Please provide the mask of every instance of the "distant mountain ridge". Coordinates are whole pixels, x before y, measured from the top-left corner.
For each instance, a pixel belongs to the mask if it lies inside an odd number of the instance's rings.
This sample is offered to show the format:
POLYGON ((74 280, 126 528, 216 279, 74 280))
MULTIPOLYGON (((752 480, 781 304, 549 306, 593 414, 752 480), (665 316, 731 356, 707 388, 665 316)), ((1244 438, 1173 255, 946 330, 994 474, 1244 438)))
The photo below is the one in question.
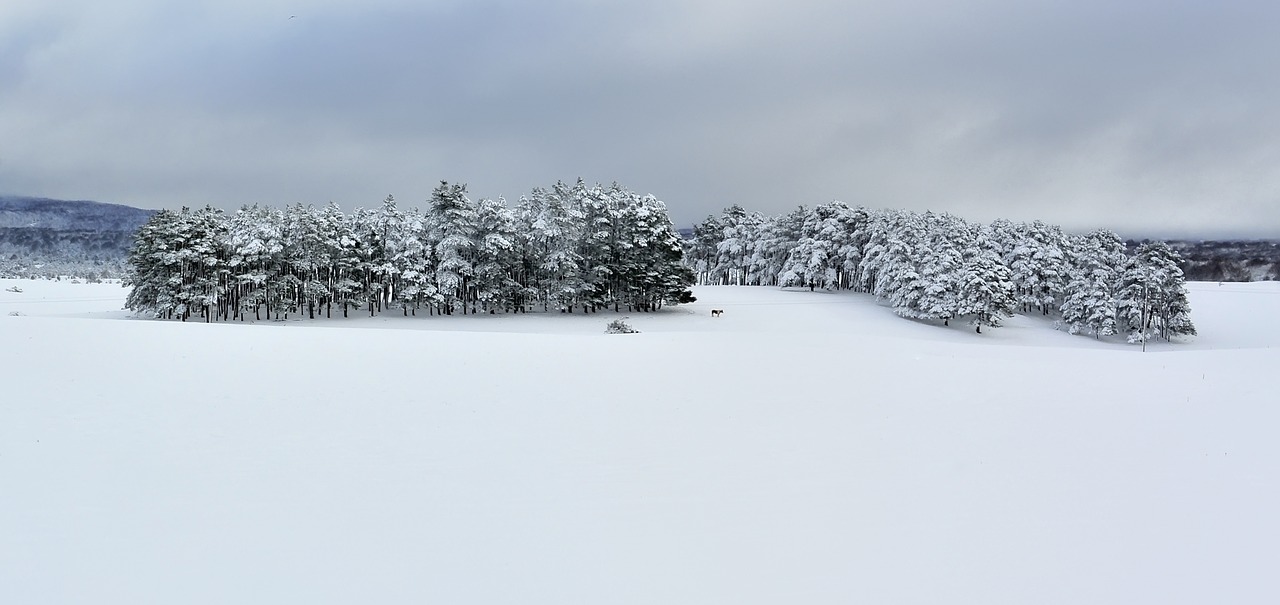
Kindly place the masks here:
POLYGON ((74 201, 22 196, 0 196, 0 228, 41 228, 59 230, 117 231, 134 232, 157 211, 121 205, 82 200, 74 201))
POLYGON ((40 277, 49 278, 72 277, 93 279, 122 277, 124 273, 129 249, 132 245, 135 231, 158 211, 90 201, 71 201, 26 196, 0 195, 0 277, 40 277))
POLYGON ((1270 240, 1221 240, 1187 241, 1171 240, 1168 244, 1182 256, 1181 266, 1187 279, 1194 281, 1224 281, 1229 282, 1280 281, 1280 241, 1270 240))

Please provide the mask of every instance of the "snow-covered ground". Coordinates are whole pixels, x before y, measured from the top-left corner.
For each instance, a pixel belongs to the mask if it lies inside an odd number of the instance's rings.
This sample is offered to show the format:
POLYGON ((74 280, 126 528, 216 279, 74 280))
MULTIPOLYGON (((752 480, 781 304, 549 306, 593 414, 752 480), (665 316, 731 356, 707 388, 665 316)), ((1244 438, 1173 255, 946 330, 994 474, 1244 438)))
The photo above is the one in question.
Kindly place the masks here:
POLYGON ((604 335, 609 314, 360 319, 211 325, 128 319, 120 286, 0 280, 0 603, 1037 603, 1275 603, 1280 596, 1274 573, 1280 561, 1280 407, 1273 373, 1280 364, 1280 284, 1190 284, 1198 338, 1141 349, 1056 332, 1047 321, 1019 317, 986 334, 901 320, 866 296, 754 288, 699 288, 697 304, 630 318, 641 335, 604 335))

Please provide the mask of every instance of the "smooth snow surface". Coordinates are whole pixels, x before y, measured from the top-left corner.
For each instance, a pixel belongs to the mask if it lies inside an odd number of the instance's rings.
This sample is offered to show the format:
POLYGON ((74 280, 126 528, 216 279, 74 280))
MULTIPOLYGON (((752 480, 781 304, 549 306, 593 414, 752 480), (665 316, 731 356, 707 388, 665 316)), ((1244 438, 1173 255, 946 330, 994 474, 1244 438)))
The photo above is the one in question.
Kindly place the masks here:
POLYGON ((1056 332, 1048 321, 1019 317, 985 335, 902 320, 864 295, 728 287, 696 289, 698 304, 630 317, 637 335, 604 335, 611 314, 349 319, 211 325, 128 319, 120 286, 0 280, 0 603, 649 603, 970 603, 974 604, 1119 603, 1276 603, 1280 557, 1280 415, 1273 373, 1280 364, 1280 288, 1275 284, 1190 284, 1194 318, 1202 335, 1186 342, 1141 348, 1056 332))

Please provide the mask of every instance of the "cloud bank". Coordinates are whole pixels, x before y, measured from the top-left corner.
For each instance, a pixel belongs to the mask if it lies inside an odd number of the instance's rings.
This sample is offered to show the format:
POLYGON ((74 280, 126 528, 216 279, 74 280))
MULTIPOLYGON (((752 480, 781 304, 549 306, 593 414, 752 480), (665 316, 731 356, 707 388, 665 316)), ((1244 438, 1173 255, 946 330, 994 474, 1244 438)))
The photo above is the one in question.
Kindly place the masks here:
POLYGON ((93 199, 151 207, 336 201, 346 206, 375 204, 390 192, 407 205, 423 201, 440 179, 468 182, 473 195, 511 198, 556 180, 615 181, 665 199, 677 223, 690 224, 733 203, 771 214, 835 199, 863 205, 953 212, 971 219, 1043 219, 1077 230, 1105 226, 1138 236, 1280 236, 1280 81, 1270 73, 1280 56, 1280 4, 1259 2, 1035 1, 907 2, 659 0, 639 4, 585 0, 515 1, 205 2, 16 0, 0 7, 0 192, 93 199))

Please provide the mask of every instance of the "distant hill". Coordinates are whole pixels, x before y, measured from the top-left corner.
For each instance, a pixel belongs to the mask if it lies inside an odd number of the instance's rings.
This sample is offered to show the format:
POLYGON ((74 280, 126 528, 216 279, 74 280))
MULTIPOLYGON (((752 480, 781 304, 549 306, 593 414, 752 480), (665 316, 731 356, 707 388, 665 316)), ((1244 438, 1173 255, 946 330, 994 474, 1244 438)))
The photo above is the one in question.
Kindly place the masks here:
POLYGON ((1181 266, 1187 279, 1195 281, 1221 281, 1240 282, 1280 280, 1280 242, 1268 240, 1188 241, 1174 241, 1168 242, 1183 258, 1181 266))
POLYGON ((134 232, 157 211, 136 208, 128 206, 90 201, 71 201, 19 196, 0 196, 0 228, 40 228, 61 230, 117 231, 134 232))
POLYGON ((133 235, 156 211, 90 201, 70 201, 21 196, 0 196, 0 277, 57 277, 62 276, 96 278, 118 277, 122 274, 133 235))

